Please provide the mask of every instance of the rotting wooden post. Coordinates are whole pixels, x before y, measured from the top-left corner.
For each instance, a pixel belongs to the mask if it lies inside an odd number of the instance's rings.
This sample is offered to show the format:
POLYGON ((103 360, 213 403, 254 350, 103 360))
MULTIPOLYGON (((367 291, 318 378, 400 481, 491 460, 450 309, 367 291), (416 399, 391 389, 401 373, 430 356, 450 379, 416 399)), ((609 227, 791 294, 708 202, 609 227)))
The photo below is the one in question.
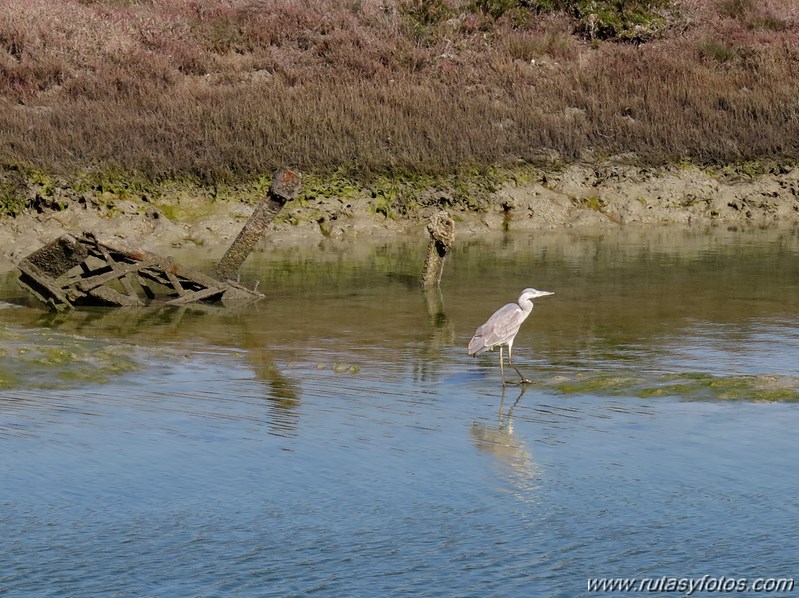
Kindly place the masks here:
POLYGON ((454 223, 448 212, 442 210, 432 216, 427 225, 427 230, 430 236, 423 273, 419 282, 424 289, 439 285, 443 272, 444 261, 447 253, 454 240, 454 223))
POLYGON ((218 279, 223 281, 235 279, 240 267, 252 251, 265 232, 268 225, 287 202, 295 198, 299 193, 301 186, 301 174, 292 170, 285 169, 275 173, 269 190, 266 196, 259 202, 251 216, 216 267, 215 274, 218 279))

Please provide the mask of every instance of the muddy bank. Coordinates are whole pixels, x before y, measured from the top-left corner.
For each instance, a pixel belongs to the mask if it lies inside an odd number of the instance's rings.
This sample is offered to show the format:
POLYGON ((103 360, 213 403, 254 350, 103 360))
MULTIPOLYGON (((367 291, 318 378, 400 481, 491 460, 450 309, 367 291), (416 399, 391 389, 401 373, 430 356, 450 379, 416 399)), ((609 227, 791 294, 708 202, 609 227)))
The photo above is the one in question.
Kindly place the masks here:
MULTIPOLYGON (((561 227, 606 227, 672 224, 695 226, 770 226, 799 224, 799 168, 783 167, 772 173, 752 176, 738 172, 714 173, 694 167, 645 168, 611 164, 595 165, 578 164, 542 175, 535 182, 507 185, 485 199, 482 209, 475 211, 448 201, 446 192, 431 191, 432 201, 401 217, 379 212, 368 194, 353 198, 323 197, 288 204, 261 243, 267 246, 289 247, 330 241, 417 235, 423 242, 427 217, 444 206, 455 219, 456 235, 461 239, 501 230, 531 231, 561 227)), ((119 239, 147 250, 165 254, 181 249, 203 248, 212 257, 220 257, 254 209, 251 204, 234 201, 211 201, 202 194, 139 200, 113 197, 75 199, 65 193, 56 207, 39 206, 16 217, 0 219, 0 253, 4 269, 12 268, 27 254, 64 233, 97 232, 110 239, 119 239)))

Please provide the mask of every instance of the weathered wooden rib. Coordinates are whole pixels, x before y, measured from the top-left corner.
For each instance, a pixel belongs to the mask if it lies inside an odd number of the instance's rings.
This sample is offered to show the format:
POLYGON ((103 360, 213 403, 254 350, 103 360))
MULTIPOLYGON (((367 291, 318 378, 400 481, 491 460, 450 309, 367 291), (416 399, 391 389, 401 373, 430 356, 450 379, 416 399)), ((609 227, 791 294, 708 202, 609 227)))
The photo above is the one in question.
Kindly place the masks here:
POLYGON ((240 267, 264 234, 268 226, 274 218, 287 202, 296 198, 301 188, 301 174, 292 170, 285 169, 275 173, 268 192, 257 205, 252 215, 217 265, 215 272, 216 277, 222 280, 229 280, 235 278, 240 267))

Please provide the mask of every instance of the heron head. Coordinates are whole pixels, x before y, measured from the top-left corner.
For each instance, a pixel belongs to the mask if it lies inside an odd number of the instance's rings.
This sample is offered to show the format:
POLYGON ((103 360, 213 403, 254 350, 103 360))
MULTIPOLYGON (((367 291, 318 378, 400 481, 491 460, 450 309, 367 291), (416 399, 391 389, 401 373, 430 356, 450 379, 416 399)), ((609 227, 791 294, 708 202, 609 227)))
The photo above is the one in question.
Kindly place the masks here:
POLYGON ((543 291, 532 288, 527 288, 522 291, 519 299, 520 301, 525 300, 531 300, 535 298, 546 296, 555 294, 553 292, 543 291))

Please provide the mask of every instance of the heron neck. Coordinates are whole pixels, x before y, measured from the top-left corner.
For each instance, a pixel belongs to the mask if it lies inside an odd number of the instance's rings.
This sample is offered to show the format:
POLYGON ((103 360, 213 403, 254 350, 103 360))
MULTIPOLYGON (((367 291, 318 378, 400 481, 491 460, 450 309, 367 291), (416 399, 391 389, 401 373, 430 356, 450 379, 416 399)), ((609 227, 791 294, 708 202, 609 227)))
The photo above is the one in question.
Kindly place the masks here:
POLYGON ((526 299, 522 301, 519 301, 518 303, 523 312, 527 315, 533 310, 533 303, 530 299, 526 299))

